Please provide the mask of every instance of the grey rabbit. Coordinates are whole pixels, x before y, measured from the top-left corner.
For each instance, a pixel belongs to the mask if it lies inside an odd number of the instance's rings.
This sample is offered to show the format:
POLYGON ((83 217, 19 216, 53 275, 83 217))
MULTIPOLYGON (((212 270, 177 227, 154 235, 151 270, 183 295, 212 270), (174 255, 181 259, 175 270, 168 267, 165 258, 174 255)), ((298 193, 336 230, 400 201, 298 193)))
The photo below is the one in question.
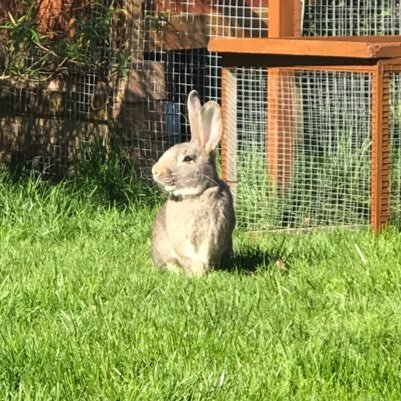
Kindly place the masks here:
POLYGON ((201 276, 214 267, 229 263, 232 255, 232 235, 235 225, 235 214, 232 195, 227 184, 218 177, 215 164, 214 151, 218 144, 222 134, 222 125, 221 108, 217 102, 209 101, 202 106, 197 91, 193 90, 188 97, 188 111, 191 133, 191 141, 175 145, 166 151, 152 168, 153 179, 169 193, 169 198, 159 211, 152 229, 152 260, 155 265, 174 271, 184 270, 189 276, 201 276))

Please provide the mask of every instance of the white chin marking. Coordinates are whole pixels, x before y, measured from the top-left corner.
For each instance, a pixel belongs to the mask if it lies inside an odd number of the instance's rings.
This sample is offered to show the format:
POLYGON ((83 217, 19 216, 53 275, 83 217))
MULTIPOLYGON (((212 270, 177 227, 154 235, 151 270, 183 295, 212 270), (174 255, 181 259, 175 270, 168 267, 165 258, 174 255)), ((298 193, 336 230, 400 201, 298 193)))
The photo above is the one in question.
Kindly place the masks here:
POLYGON ((175 188, 175 186, 170 186, 166 185, 168 186, 163 186, 164 189, 168 192, 173 192, 175 188))
POLYGON ((203 190, 202 186, 196 186, 198 187, 189 188, 185 188, 177 189, 172 191, 173 195, 178 196, 192 196, 200 194, 203 190))

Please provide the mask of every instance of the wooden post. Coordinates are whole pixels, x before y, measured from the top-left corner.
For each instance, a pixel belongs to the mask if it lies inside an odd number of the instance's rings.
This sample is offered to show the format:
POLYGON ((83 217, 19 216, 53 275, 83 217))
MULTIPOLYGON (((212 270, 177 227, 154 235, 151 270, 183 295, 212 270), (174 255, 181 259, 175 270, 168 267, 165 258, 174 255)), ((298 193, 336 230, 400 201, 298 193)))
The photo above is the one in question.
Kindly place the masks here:
POLYGON ((223 129, 221 144, 221 155, 222 177, 230 187, 230 188, 235 199, 236 194, 237 174, 237 107, 237 78, 229 68, 223 66, 222 71, 222 107, 223 129))
POLYGON ((269 13, 268 30, 270 38, 291 37, 297 37, 301 36, 301 0, 269 0, 269 13))
POLYGON ((294 153, 294 143, 296 126, 295 123, 295 111, 296 97, 294 80, 295 76, 294 72, 279 68, 272 68, 268 70, 268 85, 267 104, 268 108, 267 125, 267 134, 266 147, 267 155, 268 173, 273 183, 277 189, 282 189, 288 187, 291 182, 294 153))
POLYGON ((389 205, 390 201, 389 184, 390 150, 390 103, 389 94, 390 90, 389 86, 390 76, 389 72, 385 68, 385 61, 378 61, 372 77, 372 156, 371 179, 371 225, 374 232, 379 233, 388 222, 389 218, 389 205))
MULTIPOLYGON (((268 69, 267 123, 266 144, 266 153, 268 174, 277 189, 284 189, 290 185, 292 173, 294 139, 296 127, 295 122, 295 108, 296 100, 295 73, 284 70, 285 68, 276 67, 268 69)), ((269 38, 292 37, 297 37, 301 36, 301 0, 269 0, 269 38)))

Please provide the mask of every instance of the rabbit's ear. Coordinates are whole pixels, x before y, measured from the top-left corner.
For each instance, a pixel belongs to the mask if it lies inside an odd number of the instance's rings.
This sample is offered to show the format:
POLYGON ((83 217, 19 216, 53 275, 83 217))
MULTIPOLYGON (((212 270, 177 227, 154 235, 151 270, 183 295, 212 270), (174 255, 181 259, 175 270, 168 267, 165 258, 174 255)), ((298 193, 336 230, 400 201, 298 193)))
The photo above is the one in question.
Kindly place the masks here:
POLYGON ((203 149, 208 153, 212 152, 217 146, 220 140, 222 133, 222 122, 221 109, 218 103, 214 101, 208 101, 202 108, 201 112, 201 116, 203 129, 203 149))
POLYGON ((197 90, 192 90, 189 95, 187 105, 188 103, 188 113, 191 132, 191 141, 199 146, 203 147, 203 141, 202 143, 203 135, 201 111, 202 109, 200 99, 197 90))

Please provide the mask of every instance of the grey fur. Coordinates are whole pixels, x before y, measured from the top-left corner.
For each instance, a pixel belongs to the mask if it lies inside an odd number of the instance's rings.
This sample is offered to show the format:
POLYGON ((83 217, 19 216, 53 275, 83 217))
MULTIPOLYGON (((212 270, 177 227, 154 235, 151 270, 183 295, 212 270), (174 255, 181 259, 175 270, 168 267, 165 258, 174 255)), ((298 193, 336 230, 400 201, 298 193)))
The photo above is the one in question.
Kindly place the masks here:
POLYGON ((220 139, 222 126, 220 105, 210 100, 202 108, 197 92, 192 90, 188 98, 188 107, 191 131, 191 141, 176 145, 166 151, 152 169, 154 180, 170 193, 169 199, 159 212, 152 229, 152 260, 155 265, 172 270, 184 270, 188 275, 195 276, 203 275, 212 268, 229 262, 232 252, 232 235, 235 225, 235 215, 232 196, 226 183, 218 178, 213 152, 220 139))

